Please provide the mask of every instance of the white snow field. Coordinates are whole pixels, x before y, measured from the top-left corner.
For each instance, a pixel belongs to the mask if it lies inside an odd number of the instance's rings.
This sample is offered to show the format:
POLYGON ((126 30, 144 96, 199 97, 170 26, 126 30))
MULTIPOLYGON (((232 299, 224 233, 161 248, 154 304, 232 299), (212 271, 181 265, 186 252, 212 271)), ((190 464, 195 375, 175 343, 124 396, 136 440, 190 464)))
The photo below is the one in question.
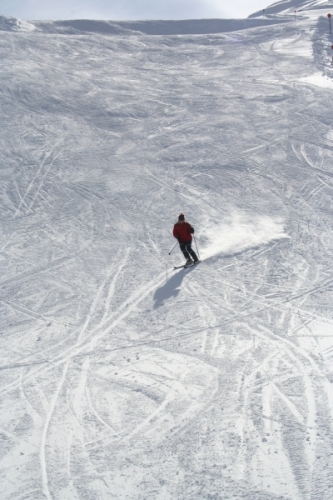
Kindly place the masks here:
POLYGON ((331 500, 333 496, 333 97, 332 43, 327 16, 333 3, 296 0, 276 3, 267 15, 245 20, 104 23, 99 21, 31 22, 0 18, 0 205, 1 209, 0 390, 0 500, 331 500), (168 256, 175 242, 171 230, 181 210, 193 225, 202 263, 185 271, 172 269, 184 260, 178 247, 168 256))

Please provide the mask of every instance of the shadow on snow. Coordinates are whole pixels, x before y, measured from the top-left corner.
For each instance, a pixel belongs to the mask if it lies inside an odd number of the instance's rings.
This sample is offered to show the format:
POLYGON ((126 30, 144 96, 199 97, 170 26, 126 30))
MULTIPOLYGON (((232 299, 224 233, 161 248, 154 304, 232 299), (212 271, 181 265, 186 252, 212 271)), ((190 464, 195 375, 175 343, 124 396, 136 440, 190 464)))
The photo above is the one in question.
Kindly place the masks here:
POLYGON ((189 273, 192 269, 190 268, 186 270, 182 269, 174 275, 161 287, 157 289, 153 297, 155 302, 154 305, 154 309, 164 305, 164 302, 172 297, 177 297, 180 291, 182 282, 185 275, 189 273))

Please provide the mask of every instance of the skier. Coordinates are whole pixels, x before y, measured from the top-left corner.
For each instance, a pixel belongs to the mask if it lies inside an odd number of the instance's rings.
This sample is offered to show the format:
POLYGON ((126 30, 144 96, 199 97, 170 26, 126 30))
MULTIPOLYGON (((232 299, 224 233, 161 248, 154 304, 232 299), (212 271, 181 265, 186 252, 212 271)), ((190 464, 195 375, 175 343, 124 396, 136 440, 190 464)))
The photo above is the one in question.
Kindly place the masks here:
POLYGON ((192 234, 194 234, 194 229, 186 220, 185 222, 185 217, 183 213, 181 213, 178 218, 178 222, 174 226, 173 231, 173 235, 178 241, 180 245, 180 248, 186 260, 185 266, 191 265, 198 262, 199 260, 195 252, 191 247, 192 239, 192 234))

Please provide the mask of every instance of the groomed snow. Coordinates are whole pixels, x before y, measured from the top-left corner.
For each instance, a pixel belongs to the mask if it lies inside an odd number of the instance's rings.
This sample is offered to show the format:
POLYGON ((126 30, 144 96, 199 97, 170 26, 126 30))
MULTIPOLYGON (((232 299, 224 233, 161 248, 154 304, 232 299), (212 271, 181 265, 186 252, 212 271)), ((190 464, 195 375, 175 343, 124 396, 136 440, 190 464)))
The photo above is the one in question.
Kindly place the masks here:
POLYGON ((332 500, 333 490, 333 268, 333 144, 331 39, 323 2, 287 2, 304 11, 296 20, 280 1, 267 18, 253 24, 199 21, 136 24, 87 21, 29 23, 0 17, 0 224, 0 326, 0 499, 5 500, 332 500), (203 261, 193 269, 172 270, 184 260, 172 237, 172 226, 182 210, 195 229, 195 247, 203 261))

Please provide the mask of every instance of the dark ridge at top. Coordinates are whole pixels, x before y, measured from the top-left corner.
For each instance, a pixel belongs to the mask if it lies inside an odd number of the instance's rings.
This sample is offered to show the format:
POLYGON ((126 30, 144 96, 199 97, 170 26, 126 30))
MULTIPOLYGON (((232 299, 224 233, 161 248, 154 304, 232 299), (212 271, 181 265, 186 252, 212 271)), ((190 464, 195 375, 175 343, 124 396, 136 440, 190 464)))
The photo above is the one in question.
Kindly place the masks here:
POLYGON ((91 33, 113 35, 128 34, 163 35, 198 35, 211 34, 236 31, 264 26, 284 22, 280 19, 217 19, 171 20, 127 21, 72 20, 64 21, 23 21, 11 18, 0 16, 0 31, 8 31, 15 32, 26 31, 35 31, 50 34, 78 34, 91 33))

